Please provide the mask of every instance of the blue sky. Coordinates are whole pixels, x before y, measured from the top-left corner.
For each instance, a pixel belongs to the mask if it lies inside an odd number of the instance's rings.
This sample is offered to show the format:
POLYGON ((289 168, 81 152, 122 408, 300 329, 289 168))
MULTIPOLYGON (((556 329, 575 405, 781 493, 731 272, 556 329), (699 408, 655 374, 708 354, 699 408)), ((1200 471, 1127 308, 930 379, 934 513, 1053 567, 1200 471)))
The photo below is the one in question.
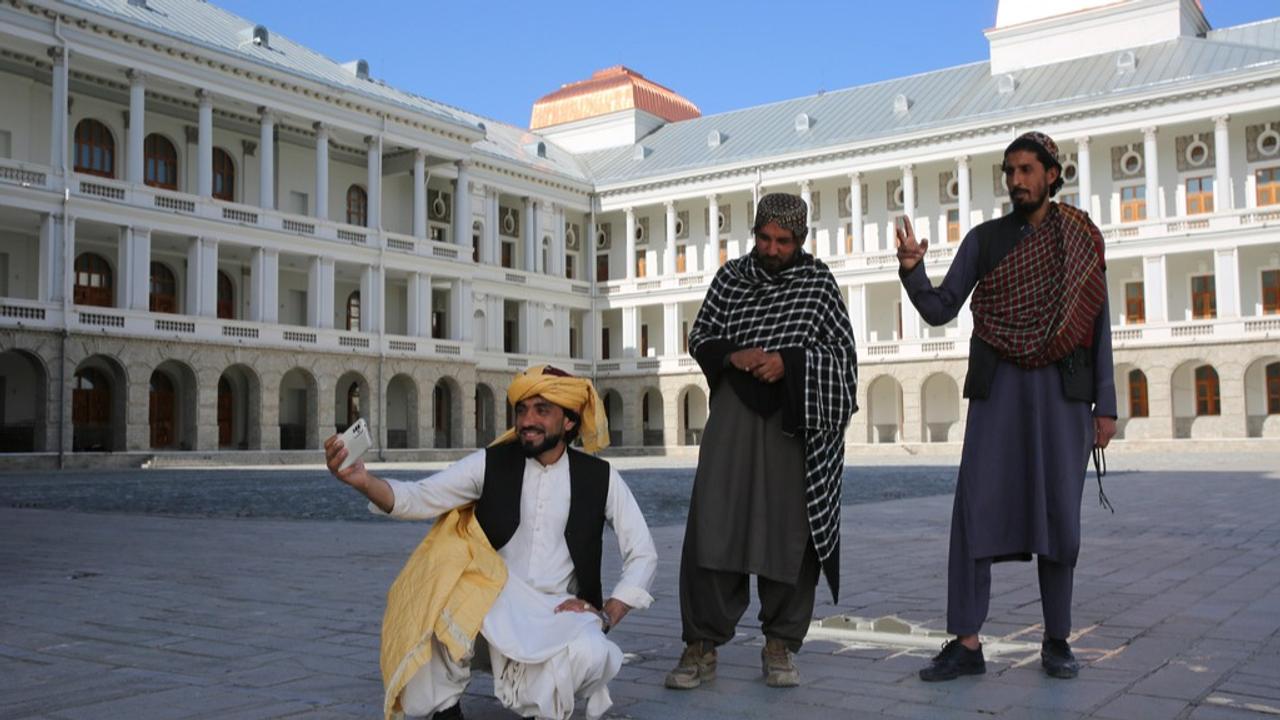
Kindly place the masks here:
MULTIPOLYGON (((586 78, 596 69, 621 63, 678 92, 710 114, 982 60, 988 56, 983 30, 994 24, 996 0, 816 0, 808 2, 654 0, 638 3, 612 3, 601 0, 448 2, 437 0, 362 0, 356 3, 328 0, 210 0, 216 4, 339 60, 367 59, 374 76, 400 88, 525 128, 534 100, 568 82, 586 78)), ((1277 0, 1200 0, 1213 27, 1222 27, 1280 15, 1277 0)))

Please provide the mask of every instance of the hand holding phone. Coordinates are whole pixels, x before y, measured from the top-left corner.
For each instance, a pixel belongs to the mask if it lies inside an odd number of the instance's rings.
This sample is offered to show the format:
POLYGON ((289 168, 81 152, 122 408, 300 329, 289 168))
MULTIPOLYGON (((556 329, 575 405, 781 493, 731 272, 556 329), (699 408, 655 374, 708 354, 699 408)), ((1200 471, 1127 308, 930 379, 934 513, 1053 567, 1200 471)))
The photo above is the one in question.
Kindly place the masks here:
POLYGON ((372 444, 367 424, 363 418, 360 418, 339 436, 348 453, 345 459, 339 467, 339 472, 344 471, 353 465, 368 451, 372 444))

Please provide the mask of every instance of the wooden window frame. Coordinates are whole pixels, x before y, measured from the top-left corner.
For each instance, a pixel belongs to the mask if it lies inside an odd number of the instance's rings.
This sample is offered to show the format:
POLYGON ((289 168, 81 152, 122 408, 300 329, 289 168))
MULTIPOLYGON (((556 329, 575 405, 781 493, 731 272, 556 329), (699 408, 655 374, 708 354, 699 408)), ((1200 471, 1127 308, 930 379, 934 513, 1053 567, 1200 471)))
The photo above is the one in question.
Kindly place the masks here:
POLYGON ((1184 204, 1186 216, 1213 213, 1215 208, 1214 202, 1215 182, 1214 175, 1197 175, 1195 176, 1185 176, 1182 181, 1185 197, 1184 204), (1193 191, 1193 184, 1198 184, 1199 188, 1193 191))
POLYGON ((1195 416, 1221 416, 1220 380, 1217 371, 1210 365, 1203 365, 1194 369, 1193 374, 1195 390, 1195 416))
POLYGON ((1129 391, 1129 417, 1133 418, 1142 417, 1149 417, 1149 406, 1148 383, 1145 375, 1141 370, 1135 369, 1130 371, 1128 375, 1129 391))
POLYGON ((115 140, 110 128, 95 118, 83 118, 76 126, 74 133, 73 154, 74 172, 108 178, 115 178, 115 140))
POLYGON ((164 136, 158 133, 151 133, 144 139, 144 181, 146 185, 174 191, 178 191, 178 156, 175 146, 164 136))
POLYGON ((235 202, 236 173, 235 165, 230 153, 220 147, 214 147, 212 154, 212 197, 227 202, 235 202))
POLYGON ((1120 222, 1125 223, 1146 221, 1147 217, 1147 210, 1145 192, 1145 184, 1130 184, 1117 187, 1120 201, 1120 222), (1125 200, 1126 191, 1133 191, 1136 197, 1125 200))
POLYGON ((1193 320, 1207 320, 1216 318, 1216 278, 1212 273, 1189 276, 1189 297, 1191 301, 1192 316, 1193 320), (1197 290, 1197 281, 1207 280, 1209 286, 1208 290, 1197 290))
POLYGON ((76 256, 74 263, 74 281, 73 298, 75 304, 102 307, 114 307, 114 278, 111 266, 103 256, 95 252, 85 251, 76 256))
POLYGON ((1143 280, 1125 282, 1123 287, 1124 291, 1124 307, 1126 324, 1145 324, 1145 284, 1143 280), (1136 298, 1130 296, 1129 289, 1136 285, 1139 289, 1136 298))
POLYGON ((347 188, 346 199, 346 224, 355 226, 368 227, 368 192, 358 184, 353 184, 347 188))

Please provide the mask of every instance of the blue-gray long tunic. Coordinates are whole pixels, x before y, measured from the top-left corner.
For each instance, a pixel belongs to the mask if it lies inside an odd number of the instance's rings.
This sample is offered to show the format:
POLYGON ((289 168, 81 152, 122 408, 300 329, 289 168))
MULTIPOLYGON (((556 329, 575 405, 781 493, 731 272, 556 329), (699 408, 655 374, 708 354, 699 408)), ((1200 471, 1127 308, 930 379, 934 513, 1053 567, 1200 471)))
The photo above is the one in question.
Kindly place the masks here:
MULTIPOLYGON (((1035 553, 1074 567, 1079 552, 1081 499, 1089 457, 1094 444, 1093 417, 1116 417, 1116 406, 1108 304, 1104 305, 1095 321, 1092 345, 1095 403, 1066 399, 1060 369, 1055 365, 1028 370, 999 359, 986 398, 970 398, 952 521, 954 531, 961 531, 969 558, 1013 559, 1035 553)), ((937 327, 954 319, 979 280, 981 234, 976 227, 962 242, 940 287, 933 287, 921 262, 901 279, 911 301, 926 322, 937 327)), ((1021 224, 1019 242, 1031 232, 1031 225, 1021 224)), ((1013 222, 1001 224, 1012 231, 1013 222)))

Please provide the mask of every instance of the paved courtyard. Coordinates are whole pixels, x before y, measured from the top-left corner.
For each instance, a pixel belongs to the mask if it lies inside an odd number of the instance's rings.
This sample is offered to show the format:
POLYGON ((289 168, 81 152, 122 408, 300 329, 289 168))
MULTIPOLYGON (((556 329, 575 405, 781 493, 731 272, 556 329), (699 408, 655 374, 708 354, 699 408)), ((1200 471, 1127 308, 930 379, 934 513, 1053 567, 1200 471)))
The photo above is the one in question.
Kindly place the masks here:
MULTIPOLYGON (((949 494, 931 494, 845 506, 842 599, 836 606, 822 589, 817 615, 825 619, 798 657, 804 684, 795 690, 768 690, 759 681, 759 631, 750 608, 737 638, 720 652, 720 678, 690 693, 665 690, 661 680, 680 652, 676 571, 683 527, 673 522, 654 529, 662 561, 652 610, 631 615, 613 634, 629 661, 612 685, 615 718, 1109 718, 1275 718, 1280 711, 1280 456, 1228 454, 1180 457, 1114 455, 1107 491, 1118 511, 1113 515, 1098 508, 1092 476, 1085 493, 1084 544, 1077 576, 1075 646, 1085 665, 1077 681, 1049 681, 1036 663, 1040 616, 1034 569, 1023 563, 995 567, 987 676, 939 685, 920 684, 914 674, 942 642, 949 494)), ((0 511, 0 718, 96 719, 101 718, 377 718, 382 705, 376 646, 385 590, 426 526, 407 523, 185 516, 33 509, 40 502, 12 502, 0 511)), ((480 675, 463 703, 469 718, 511 717, 486 696, 488 679, 480 675)), ((875 479, 877 466, 856 470, 858 479, 875 479)))

